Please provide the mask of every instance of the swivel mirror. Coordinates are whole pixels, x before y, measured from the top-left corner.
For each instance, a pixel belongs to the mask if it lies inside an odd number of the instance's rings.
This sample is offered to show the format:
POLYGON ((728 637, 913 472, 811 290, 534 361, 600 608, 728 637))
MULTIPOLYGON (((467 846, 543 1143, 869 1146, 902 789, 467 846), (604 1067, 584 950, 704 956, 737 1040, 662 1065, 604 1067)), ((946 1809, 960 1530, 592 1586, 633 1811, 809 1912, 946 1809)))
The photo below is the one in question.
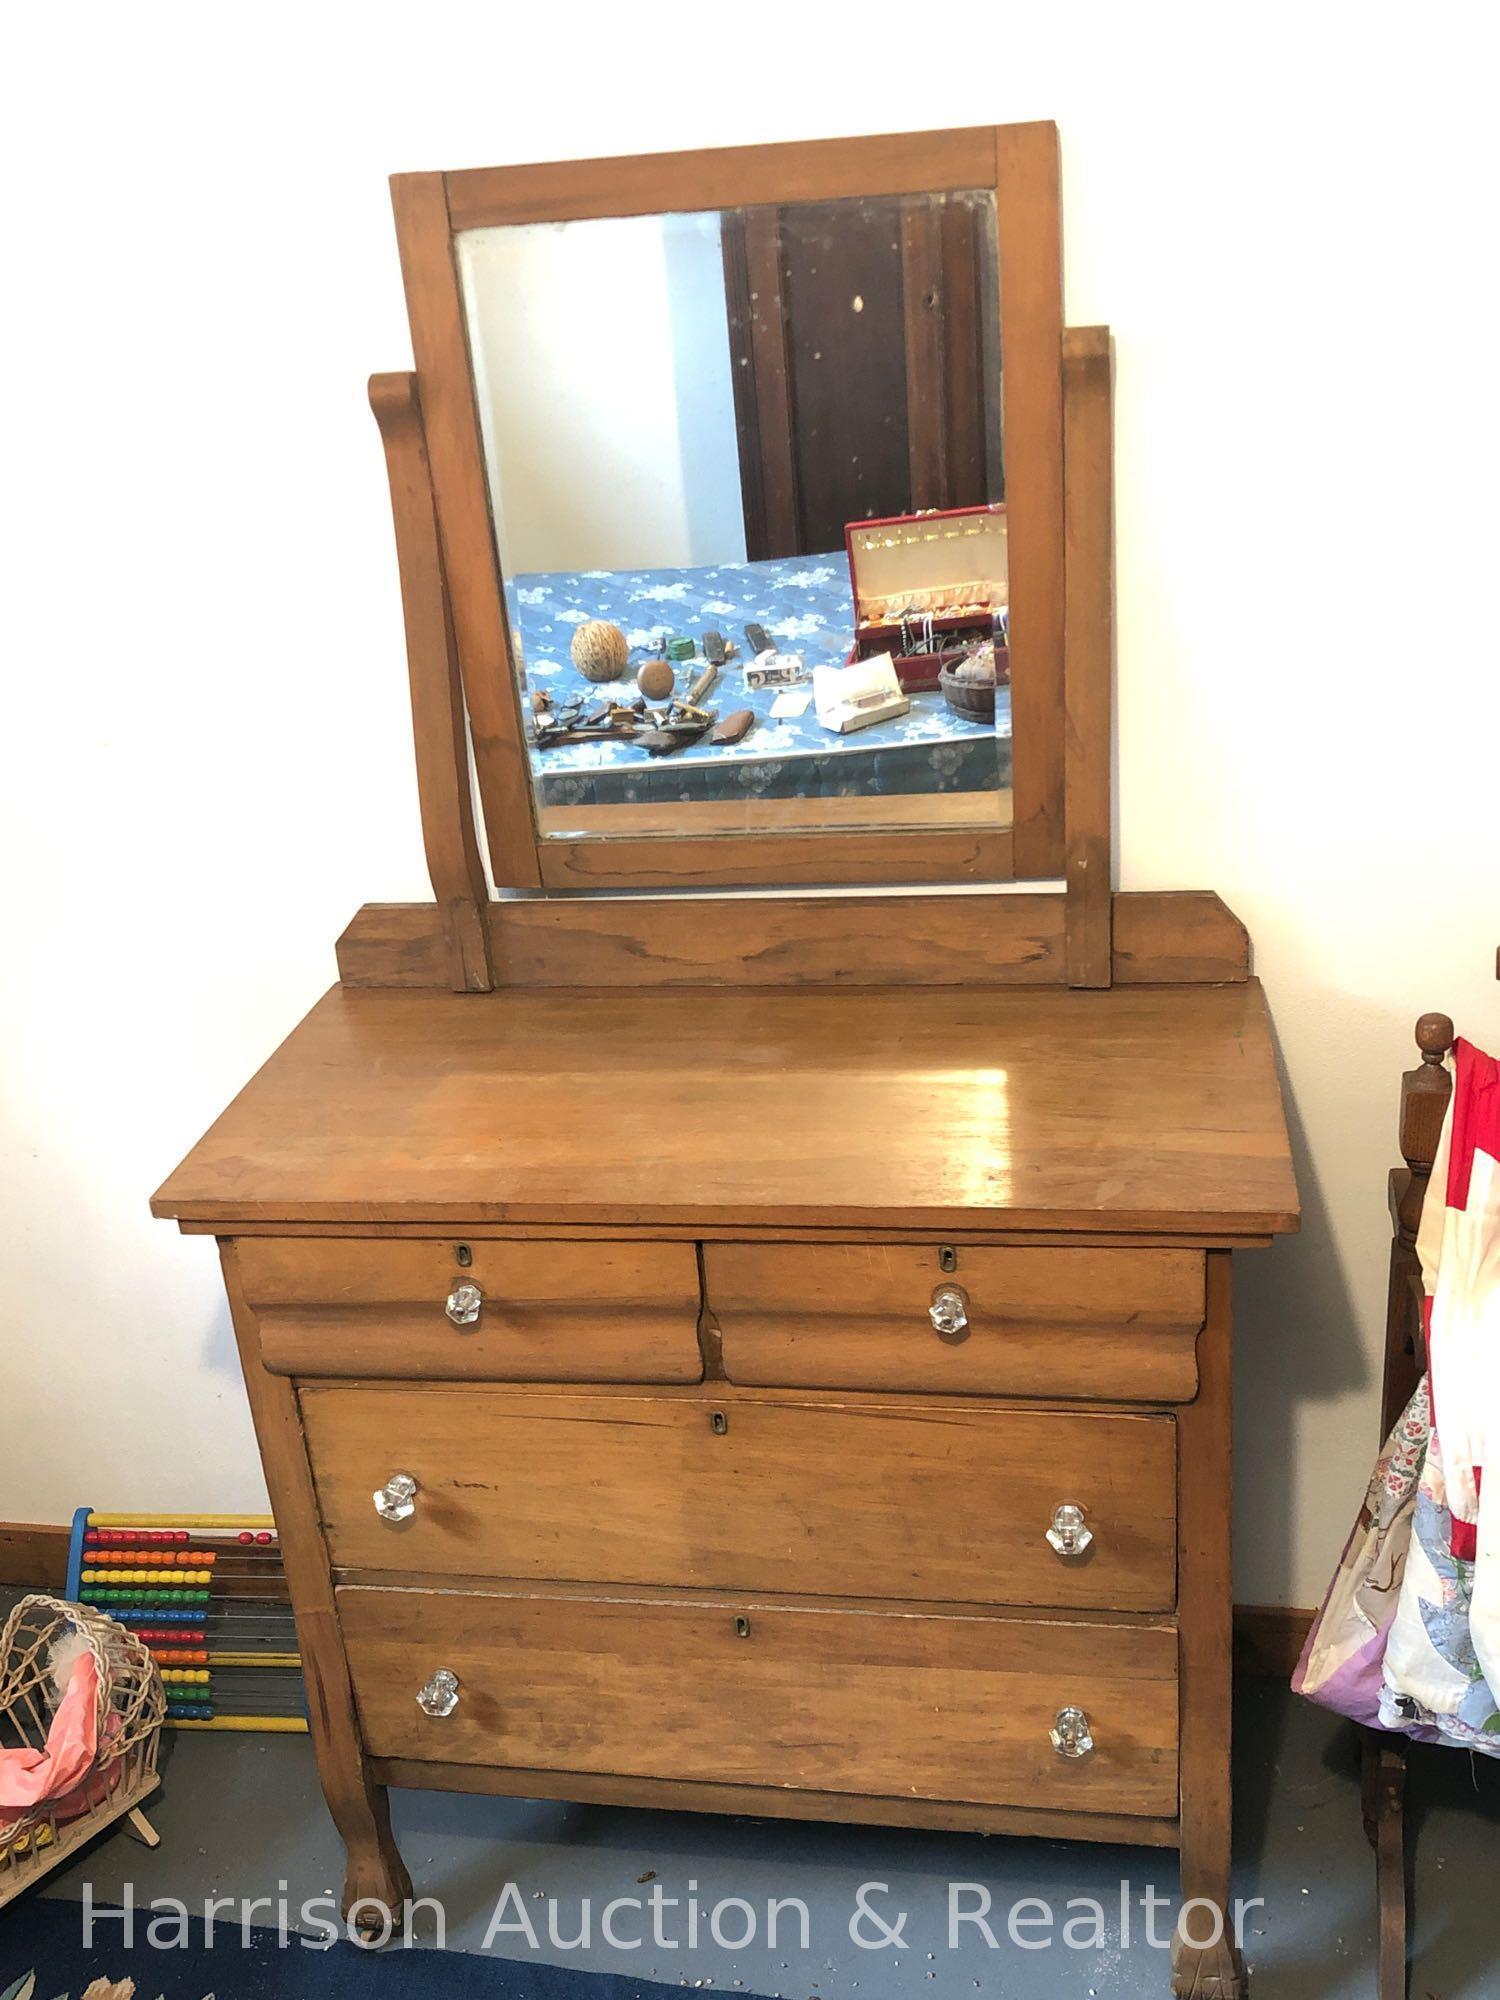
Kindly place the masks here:
POLYGON ((496 879, 552 885, 921 879, 1043 872, 1056 759, 1046 713, 1059 673, 1060 476, 1055 140, 1049 128, 1017 128, 563 166, 397 179, 396 204, 457 638, 496 879))

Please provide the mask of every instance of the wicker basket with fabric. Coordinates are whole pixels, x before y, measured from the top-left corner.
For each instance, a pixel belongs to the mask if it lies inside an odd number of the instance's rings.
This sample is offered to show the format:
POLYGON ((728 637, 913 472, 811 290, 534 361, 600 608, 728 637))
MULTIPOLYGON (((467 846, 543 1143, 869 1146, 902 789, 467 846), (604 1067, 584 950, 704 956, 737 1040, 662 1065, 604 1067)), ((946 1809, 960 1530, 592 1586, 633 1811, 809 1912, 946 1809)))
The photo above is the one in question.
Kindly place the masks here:
POLYGON ((138 1808, 156 1787, 158 1742, 167 1707, 159 1671, 142 1641, 99 1610, 33 1594, 15 1605, 0 1634, 0 1907, 97 1833, 124 1817, 140 1837, 155 1846, 157 1838, 138 1808))

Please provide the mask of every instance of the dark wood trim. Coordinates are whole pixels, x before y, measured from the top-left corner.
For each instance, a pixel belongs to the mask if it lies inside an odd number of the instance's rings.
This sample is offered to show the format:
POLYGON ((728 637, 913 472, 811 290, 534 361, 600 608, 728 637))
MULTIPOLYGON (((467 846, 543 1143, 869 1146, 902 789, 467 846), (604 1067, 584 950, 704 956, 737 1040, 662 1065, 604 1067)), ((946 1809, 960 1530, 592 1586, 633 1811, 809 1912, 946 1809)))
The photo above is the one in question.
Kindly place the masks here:
POLYGON ((906 425, 912 511, 952 505, 947 488, 947 371, 944 364, 943 270, 941 212, 927 206, 907 206, 901 214, 900 248, 907 380, 906 425))
POLYGON ((426 859, 445 934, 449 982, 456 991, 487 991, 492 985, 486 926, 489 896, 474 819, 464 707, 415 375, 409 373, 372 376, 368 396, 381 433, 392 501, 407 648, 420 813, 426 859))
MULTIPOLYGON (((984 896, 684 897, 512 899, 492 904, 489 917, 496 980, 502 985, 542 986, 856 983, 936 986, 1064 983, 1066 899, 1056 892, 984 896)), ((1249 944, 1243 925, 1212 892, 1134 892, 1114 896, 1113 980, 1123 984, 1238 984, 1249 977, 1249 944)), ((447 963, 435 905, 370 905, 358 911, 336 946, 340 978, 350 986, 446 987, 447 963)))
POLYGON ((1113 568, 1111 343, 1108 328, 1068 330, 1063 343, 1066 529, 1065 679, 1066 975, 1072 987, 1107 988, 1112 978, 1112 781, 1113 568))
POLYGON ((747 558, 753 561, 800 552, 800 513, 793 410, 777 208, 729 210, 722 219, 722 254, 730 328, 731 379, 739 447, 747 558))
POLYGON ((1289 1680, 1299 1661, 1316 1613, 1307 1609, 1283 1606, 1236 1605, 1234 1613, 1234 1668, 1239 1673, 1289 1680))
POLYGON ((15 1587, 59 1595, 65 1590, 71 1531, 67 1525, 0 1523, 0 1586, 15 1587))
POLYGON ((1063 526, 1061 386, 1062 282, 1057 129, 1039 124, 395 177, 392 188, 437 511, 493 876, 501 887, 675 886, 687 876, 701 884, 935 882, 1057 876, 1063 864, 1063 526), (651 843, 537 841, 524 732, 495 550, 453 244, 459 230, 505 223, 988 187, 995 188, 1010 539, 1016 836, 895 835, 876 829, 820 838, 799 855, 791 838, 773 834, 674 846, 675 858, 651 843))

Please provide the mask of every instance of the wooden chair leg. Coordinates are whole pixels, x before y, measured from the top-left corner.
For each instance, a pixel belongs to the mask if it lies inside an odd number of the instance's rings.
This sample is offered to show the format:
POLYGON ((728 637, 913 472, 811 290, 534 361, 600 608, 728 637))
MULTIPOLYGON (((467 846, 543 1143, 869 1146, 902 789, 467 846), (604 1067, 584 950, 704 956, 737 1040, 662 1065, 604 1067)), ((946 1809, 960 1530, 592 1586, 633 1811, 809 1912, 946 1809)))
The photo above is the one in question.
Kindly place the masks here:
POLYGON ((1408 2000, 1407 1935, 1408 1928, 1404 1810, 1406 1767, 1405 1744, 1399 1739, 1371 1731, 1366 1734, 1364 1761, 1364 1811, 1366 1830, 1376 1850, 1378 1917, 1378 2000, 1408 2000))
POLYGON ((1361 1802, 1362 1820, 1366 1836, 1372 1848, 1378 1847, 1378 1807, 1379 1753, 1382 1740, 1382 1733, 1364 1728, 1361 1732, 1361 1802))

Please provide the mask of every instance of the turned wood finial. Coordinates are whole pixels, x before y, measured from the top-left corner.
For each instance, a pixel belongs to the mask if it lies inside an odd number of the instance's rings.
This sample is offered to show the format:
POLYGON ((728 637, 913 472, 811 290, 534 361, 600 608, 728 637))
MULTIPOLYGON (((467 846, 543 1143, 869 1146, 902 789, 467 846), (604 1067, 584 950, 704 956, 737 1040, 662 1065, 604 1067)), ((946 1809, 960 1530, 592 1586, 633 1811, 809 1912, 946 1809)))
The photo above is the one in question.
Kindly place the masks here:
POLYGON ((1400 1149, 1409 1173, 1397 1200, 1398 1235, 1408 1246, 1413 1242, 1451 1090, 1451 1080, 1443 1062, 1454 1041, 1455 1031, 1451 1017, 1438 1013, 1424 1014, 1416 1023, 1415 1036, 1422 1064, 1403 1076, 1400 1112, 1400 1149))
POLYGON ((1415 1029, 1415 1038, 1424 1064, 1439 1065, 1455 1040, 1455 1027, 1450 1017, 1440 1013, 1427 1013, 1418 1019, 1415 1029))

